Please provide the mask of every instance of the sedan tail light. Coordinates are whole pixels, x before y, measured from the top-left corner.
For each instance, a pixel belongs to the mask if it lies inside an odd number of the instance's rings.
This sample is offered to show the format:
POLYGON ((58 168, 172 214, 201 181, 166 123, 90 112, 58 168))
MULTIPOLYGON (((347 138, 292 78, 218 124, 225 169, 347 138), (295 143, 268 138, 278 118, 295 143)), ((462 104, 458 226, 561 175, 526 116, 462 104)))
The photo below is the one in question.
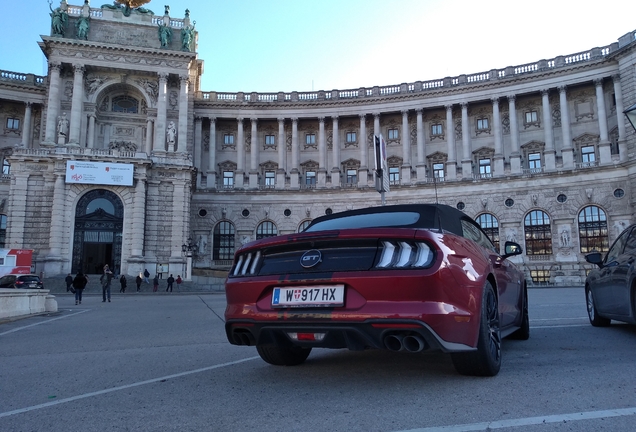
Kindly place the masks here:
POLYGON ((433 251, 429 245, 423 242, 415 242, 399 240, 400 241, 385 241, 381 241, 381 252, 380 257, 375 267, 380 268, 392 269, 399 268, 424 268, 428 267, 433 263, 434 255, 433 251))
POLYGON ((261 251, 256 251, 258 252, 252 253, 252 252, 245 254, 239 256, 233 271, 232 274, 234 276, 245 276, 252 275, 256 274, 257 269, 259 264, 261 260, 261 251))

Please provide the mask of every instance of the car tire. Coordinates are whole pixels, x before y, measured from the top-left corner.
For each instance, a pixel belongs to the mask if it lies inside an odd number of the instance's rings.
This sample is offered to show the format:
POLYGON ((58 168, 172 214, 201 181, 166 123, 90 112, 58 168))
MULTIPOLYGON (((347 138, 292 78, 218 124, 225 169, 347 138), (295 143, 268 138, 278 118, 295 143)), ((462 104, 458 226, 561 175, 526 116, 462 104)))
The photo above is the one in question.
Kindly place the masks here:
POLYGON ((468 352, 452 353, 451 358, 455 368, 461 375, 484 376, 495 376, 499 372, 501 364, 501 338, 499 320, 499 313, 497 296, 490 282, 486 282, 482 299, 482 303, 477 350, 468 352))
POLYGON ((270 364, 280 366, 294 366, 303 363, 309 355, 312 349, 310 346, 309 348, 294 346, 266 345, 256 345, 257 352, 264 361, 270 364))
POLYGON ((606 327, 610 325, 611 320, 603 317, 599 315, 595 305, 595 302, 593 292, 586 286, 585 290, 586 298, 586 303, 588 315, 589 320, 592 326, 599 327, 606 327))
POLYGON ((528 310, 528 300, 527 287, 524 286, 524 296, 522 312, 522 320, 521 327, 510 335, 508 338, 516 340, 528 340, 530 336, 530 330, 528 310))

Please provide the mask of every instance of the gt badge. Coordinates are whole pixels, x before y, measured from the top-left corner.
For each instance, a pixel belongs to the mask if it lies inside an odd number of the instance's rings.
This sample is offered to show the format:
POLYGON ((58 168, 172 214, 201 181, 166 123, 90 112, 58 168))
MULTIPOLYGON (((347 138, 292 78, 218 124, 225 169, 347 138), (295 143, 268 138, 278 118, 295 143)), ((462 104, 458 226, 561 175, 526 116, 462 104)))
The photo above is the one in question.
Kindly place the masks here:
POLYGON ((310 268, 316 266, 320 262, 322 257, 320 251, 316 250, 309 250, 302 255, 300 259, 300 263, 303 268, 310 268))

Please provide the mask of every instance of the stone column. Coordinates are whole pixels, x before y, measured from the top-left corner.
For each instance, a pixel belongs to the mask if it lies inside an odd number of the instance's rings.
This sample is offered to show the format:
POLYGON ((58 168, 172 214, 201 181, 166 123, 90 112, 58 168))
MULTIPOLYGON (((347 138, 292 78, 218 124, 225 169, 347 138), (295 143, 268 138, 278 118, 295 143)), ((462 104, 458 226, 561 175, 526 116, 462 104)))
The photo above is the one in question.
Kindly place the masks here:
POLYGON ((145 233, 145 219, 146 197, 146 188, 145 179, 138 178, 140 179, 136 179, 135 191, 133 199, 132 226, 132 235, 131 258, 143 259, 143 249, 145 233))
POLYGON ((147 155, 150 155, 152 151, 153 137, 153 119, 149 116, 146 121, 146 135, 145 146, 144 150, 147 155))
POLYGON ((616 102, 616 109, 618 132, 618 148, 620 160, 621 162, 626 160, 627 149, 626 140, 625 115, 623 114, 624 108, 621 83, 619 74, 612 75, 616 102))
POLYGON ((28 186, 29 172, 13 174, 14 180, 11 185, 9 193, 8 208, 8 214, 12 215, 7 220, 8 225, 6 230, 7 235, 5 247, 10 248, 17 248, 19 249, 24 247, 26 216, 26 206, 27 200, 24 198, 29 195, 28 186))
POLYGON ((87 141, 87 147, 90 148, 94 148, 95 136, 95 130, 96 114, 91 112, 88 116, 89 120, 88 122, 87 141))
POLYGON ((426 159, 425 138, 425 134, 423 122, 423 109, 417 109, 416 111, 417 151, 417 163, 416 168, 417 182, 420 183, 426 181, 426 159))
POLYGON ((339 116, 335 115, 332 118, 333 133, 332 140, 332 159, 331 179, 332 187, 340 187, 340 162, 341 152, 339 140, 339 116))
MULTIPOLYGON (((188 100, 189 78, 186 74, 179 77, 180 81, 179 113, 177 148, 179 152, 187 152, 187 140, 188 118, 188 100)), ((199 179, 197 183, 201 183, 199 179)))
POLYGON ((76 63, 73 67, 74 73, 71 112, 69 131, 69 137, 66 143, 75 146, 79 146, 79 141, 81 126, 81 122, 83 107, 82 105, 83 101, 83 88, 84 66, 76 63))
POLYGON ((359 143, 360 155, 360 167, 358 173, 358 186, 362 187, 368 185, 368 167, 367 169, 368 158, 367 154, 368 150, 367 143, 366 120, 366 114, 362 114, 359 116, 360 120, 360 135, 361 135, 359 143))
POLYGON ((173 179, 172 210, 171 227, 170 248, 171 254, 170 259, 170 263, 181 263, 183 258, 181 246, 187 237, 189 232, 185 215, 186 206, 185 197, 185 180, 181 179, 173 179))
POLYGON ((237 155, 237 170, 235 174, 235 188, 243 188, 244 184, 245 158, 245 145, 243 123, 243 118, 239 117, 237 120, 237 124, 238 128, 237 133, 237 141, 236 145, 237 155))
POLYGON ((164 73, 158 73, 159 78, 157 106, 157 116, 155 124, 155 134, 153 146, 153 152, 165 152, 166 148, 166 140, 167 98, 167 84, 168 74, 164 73))
POLYGON ((65 207, 64 203, 65 199, 65 182, 64 173, 55 174, 55 178, 51 217, 51 221, 49 237, 49 260, 57 260, 61 259, 61 248, 63 237, 63 223, 65 219, 64 211, 65 207))
POLYGON ((208 160, 207 183, 207 188, 216 189, 217 185, 216 146, 216 117, 212 117, 208 120, 210 121, 209 130, 209 149, 208 160))
POLYGON ((452 111, 454 106, 450 105, 446 105, 446 125, 447 149, 446 178, 454 181, 457 177, 456 168, 457 164, 456 155, 455 134, 455 130, 453 116, 452 111))
POLYGON ((541 90, 542 100, 543 121, 544 133, 545 148, 543 153, 544 157, 546 170, 556 170, 556 155, 553 138, 552 119, 549 98, 549 89, 541 90))
MULTIPOLYGON (((195 115, 194 124, 194 143, 193 147, 194 157, 194 166, 197 170, 196 185, 197 189, 201 189, 202 173, 202 149, 203 145, 202 134, 202 118, 195 115)), ((183 149, 179 143, 179 149, 183 151, 183 149)))
POLYGON ((462 113, 462 178, 467 179, 472 178, 473 172, 472 167, 473 163, 471 155, 471 150, 470 127, 468 115, 468 103, 466 102, 461 103, 462 113))
POLYGON ((317 187, 322 188, 326 187, 326 172, 327 152, 325 134, 325 117, 319 117, 318 145, 319 157, 319 168, 317 174, 317 187))
POLYGON ((257 127, 258 123, 258 118, 251 118, 251 141, 250 156, 249 187, 252 189, 257 189, 259 185, 258 186, 259 168, 259 157, 260 151, 258 137, 258 131, 257 127))
POLYGON ((558 88, 559 92, 561 117, 562 139, 562 147, 561 151, 563 168, 568 169, 572 169, 574 166, 574 160, 571 133, 570 119, 568 101, 567 102, 566 86, 559 86, 558 88))
POLYGON ((281 117, 277 119, 278 121, 278 136, 277 140, 278 162, 278 168, 276 172, 276 178, 275 189, 281 190, 285 188, 286 164, 286 143, 284 129, 284 123, 285 119, 281 117))
POLYGON ((23 127, 22 128, 21 147, 26 148, 30 146, 31 129, 32 113, 32 102, 25 102, 25 111, 23 127))
POLYGON ((499 98, 493 98, 491 99, 493 110, 493 121, 494 143, 495 150, 493 163, 494 167, 493 172, 494 176, 500 176, 504 175, 504 162, 503 145, 502 136, 501 119, 499 105, 499 98))
POLYGON ((52 146, 56 145, 57 139, 56 132, 57 122, 57 118, 59 114, 60 101, 59 96, 59 91, 61 83, 60 76, 61 64, 57 63, 50 63, 49 66, 50 72, 49 93, 47 102, 46 123, 44 142, 41 144, 48 146, 52 146))
POLYGON ((408 119, 408 110, 402 110, 402 127, 401 136, 403 161, 401 169, 400 183, 404 185, 409 185, 411 182, 411 152, 410 137, 408 119))
POLYGON ((300 187, 299 170, 299 152, 298 129, 298 118, 292 118, 292 152, 291 156, 292 162, 292 169, 290 175, 290 185, 292 189, 297 189, 300 187))
POLYGON ((521 157, 519 143, 519 133, 516 109, 516 95, 508 95, 509 109, 510 135, 511 152, 510 156, 511 174, 521 174, 521 157))
POLYGON ((609 141, 606 107, 605 106, 605 99, 603 89, 603 83, 602 79, 596 79, 594 82, 596 90, 596 94, 598 114, 599 131, 600 135, 599 149, 600 163, 603 164, 607 164, 612 163, 611 152, 611 145, 609 141))

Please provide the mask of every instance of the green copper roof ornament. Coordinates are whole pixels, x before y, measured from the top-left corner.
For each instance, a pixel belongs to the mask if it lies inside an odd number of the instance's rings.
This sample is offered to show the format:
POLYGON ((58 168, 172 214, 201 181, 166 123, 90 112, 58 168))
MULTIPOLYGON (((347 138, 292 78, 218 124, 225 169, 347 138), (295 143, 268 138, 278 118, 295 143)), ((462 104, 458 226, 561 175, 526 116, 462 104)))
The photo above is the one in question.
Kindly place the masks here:
POLYGON ((114 4, 110 5, 106 4, 101 6, 101 8, 114 9, 121 9, 124 16, 128 17, 131 13, 134 10, 140 13, 155 15, 151 10, 141 7, 142 6, 150 2, 150 0, 114 0, 114 4))
POLYGON ((49 6, 51 11, 50 15, 51 17, 51 21, 52 35, 64 37, 65 33, 68 23, 68 13, 67 15, 68 5, 66 0, 62 0, 59 7, 54 10, 52 7, 52 0, 48 0, 49 6))

